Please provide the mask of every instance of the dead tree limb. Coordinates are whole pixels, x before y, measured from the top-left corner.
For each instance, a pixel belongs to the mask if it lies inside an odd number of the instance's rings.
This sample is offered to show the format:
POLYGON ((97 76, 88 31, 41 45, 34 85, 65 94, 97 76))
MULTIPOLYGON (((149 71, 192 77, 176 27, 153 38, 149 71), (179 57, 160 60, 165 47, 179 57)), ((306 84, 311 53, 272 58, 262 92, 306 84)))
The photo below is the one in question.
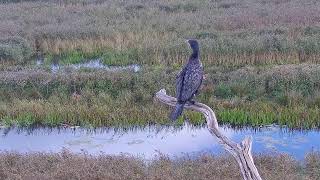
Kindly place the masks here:
MULTIPOLYGON (((204 104, 200 103, 191 104, 187 103, 184 108, 187 109, 194 110, 200 112, 205 116, 208 128, 211 134, 217 137, 218 141, 227 151, 231 153, 238 163, 244 180, 262 180, 258 171, 254 163, 251 152, 252 142, 251 137, 247 137, 239 144, 232 141, 220 132, 219 129, 218 122, 216 118, 215 114, 211 108, 204 104)), ((177 101, 176 98, 167 95, 165 89, 161 89, 160 91, 156 93, 156 98, 161 102, 170 106, 175 106, 177 101)))

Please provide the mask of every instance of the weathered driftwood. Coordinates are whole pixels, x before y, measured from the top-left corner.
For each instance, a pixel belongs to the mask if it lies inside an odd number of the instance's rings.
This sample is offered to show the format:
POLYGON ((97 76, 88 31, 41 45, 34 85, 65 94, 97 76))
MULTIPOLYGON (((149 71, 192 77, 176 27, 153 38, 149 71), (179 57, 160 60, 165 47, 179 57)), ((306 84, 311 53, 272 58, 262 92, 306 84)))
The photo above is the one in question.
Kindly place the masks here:
MULTIPOLYGON (((192 104, 188 103, 185 105, 185 109, 189 109, 194 110, 200 112, 205 116, 208 128, 211 134, 217 137, 220 144, 223 145, 226 150, 231 153, 238 163, 240 167, 242 175, 244 180, 261 180, 259 173, 254 163, 251 152, 252 144, 251 137, 247 137, 239 144, 232 141, 224 135, 219 131, 218 122, 216 118, 215 114, 211 108, 204 104, 195 102, 197 103, 192 104)), ((160 91, 156 93, 156 98, 161 102, 170 106, 175 106, 177 101, 176 98, 167 95, 165 89, 161 89, 160 91)))

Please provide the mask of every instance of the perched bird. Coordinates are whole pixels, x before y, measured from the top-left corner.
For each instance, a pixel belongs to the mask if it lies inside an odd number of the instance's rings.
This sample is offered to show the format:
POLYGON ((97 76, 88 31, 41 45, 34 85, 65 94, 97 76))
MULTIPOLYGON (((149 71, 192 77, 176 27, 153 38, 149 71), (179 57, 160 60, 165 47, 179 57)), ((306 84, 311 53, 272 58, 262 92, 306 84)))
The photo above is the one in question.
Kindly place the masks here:
POLYGON ((192 99, 197 92, 201 85, 203 78, 203 68, 199 58, 199 45, 197 41, 198 40, 192 39, 187 40, 192 50, 192 53, 189 58, 188 62, 177 76, 176 83, 176 93, 177 103, 174 110, 171 112, 170 117, 171 120, 176 120, 182 113, 185 103, 189 101, 189 102, 193 102, 192 99))

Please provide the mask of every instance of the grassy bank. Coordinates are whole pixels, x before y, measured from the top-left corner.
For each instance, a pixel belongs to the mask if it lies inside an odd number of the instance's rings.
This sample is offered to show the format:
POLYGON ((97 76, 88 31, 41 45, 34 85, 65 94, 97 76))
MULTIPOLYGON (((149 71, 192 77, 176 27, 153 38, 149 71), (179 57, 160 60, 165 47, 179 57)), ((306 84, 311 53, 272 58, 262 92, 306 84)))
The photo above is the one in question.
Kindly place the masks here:
MULTIPOLYGON (((170 159, 164 156, 160 156, 147 165, 142 160, 138 158, 122 156, 110 156, 106 155, 92 156, 84 154, 71 154, 67 152, 62 152, 58 154, 33 153, 27 154, 22 154, 5 152, 0 154, 0 176, 4 179, 220 179, 242 179, 238 166, 231 156, 219 156, 203 155, 194 159, 188 158, 183 158, 175 160, 170 159)), ((292 180, 305 179, 320 179, 320 174, 319 170, 320 166, 320 157, 319 153, 308 153, 303 163, 296 161, 289 156, 280 154, 272 155, 254 155, 255 163, 263 179, 288 179, 292 180)))
MULTIPOLYGON (((174 95, 174 81, 178 70, 173 68, 153 67, 145 67, 138 74, 130 71, 116 72, 78 70, 80 71, 62 71, 58 73, 52 73, 42 69, 7 70, 0 73, 0 94, 1 99, 0 114, 1 124, 10 126, 11 125, 29 126, 37 124, 56 126, 63 123, 75 125, 90 126, 122 126, 145 125, 152 123, 163 124, 170 123, 168 116, 170 109, 166 106, 154 102, 154 93, 162 88, 166 88, 169 94, 174 95)), ((256 126, 274 123, 288 126, 292 128, 319 128, 320 86, 320 65, 310 64, 302 64, 300 65, 286 65, 265 67, 246 67, 238 69, 212 68, 206 69, 206 78, 197 100, 211 106, 216 112, 221 123, 229 123, 233 125, 251 125, 256 126)), ((204 124, 204 120, 199 113, 187 112, 177 123, 182 123, 185 117, 193 124, 198 125, 204 124)))
POLYGON ((63 60, 68 63, 80 62, 81 57, 102 56, 105 64, 123 64, 134 63, 153 65, 180 65, 187 54, 187 47, 184 43, 184 39, 192 37, 200 40, 202 47, 202 59, 205 66, 216 65, 238 66, 245 65, 276 64, 310 62, 319 62, 320 38, 320 3, 312 0, 301 1, 297 0, 285 1, 281 0, 263 1, 250 0, 238 1, 214 1, 204 0, 200 2, 193 0, 184 1, 176 0, 171 1, 155 0, 144 2, 133 0, 122 2, 111 0, 83 0, 79 1, 67 0, 51 0, 47 1, 37 0, 5 0, 0 2, 0 53, 1 61, 21 61, 21 54, 25 54, 22 59, 30 59, 30 49, 33 54, 43 53, 48 57, 56 55, 68 56, 63 60), (14 43, 16 38, 28 44, 14 43))

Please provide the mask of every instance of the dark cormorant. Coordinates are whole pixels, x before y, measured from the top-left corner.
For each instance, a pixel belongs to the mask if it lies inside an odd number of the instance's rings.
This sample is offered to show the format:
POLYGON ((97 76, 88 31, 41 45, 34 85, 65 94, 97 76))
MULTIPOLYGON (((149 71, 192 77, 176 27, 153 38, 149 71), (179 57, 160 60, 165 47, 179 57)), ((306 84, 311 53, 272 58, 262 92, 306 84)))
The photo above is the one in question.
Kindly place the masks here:
POLYGON ((188 62, 177 76, 176 83, 176 93, 177 103, 175 108, 176 109, 171 112, 170 118, 171 120, 175 120, 182 114, 183 108, 186 102, 188 101, 192 102, 192 99, 197 92, 201 85, 203 77, 203 68, 199 58, 199 45, 197 41, 198 40, 191 39, 187 40, 193 52, 192 53, 190 57, 188 62))

